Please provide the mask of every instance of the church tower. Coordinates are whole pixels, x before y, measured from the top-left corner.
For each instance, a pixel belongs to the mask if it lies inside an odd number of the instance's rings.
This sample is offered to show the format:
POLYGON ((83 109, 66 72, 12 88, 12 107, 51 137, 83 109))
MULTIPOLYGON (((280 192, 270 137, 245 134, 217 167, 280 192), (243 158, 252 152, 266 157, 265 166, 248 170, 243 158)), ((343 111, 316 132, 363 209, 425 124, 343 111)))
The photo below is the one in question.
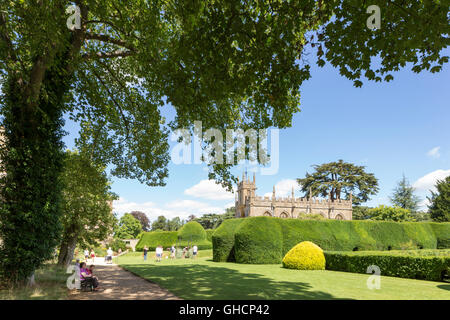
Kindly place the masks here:
POLYGON ((242 181, 238 181, 238 186, 236 203, 235 207, 236 211, 236 217, 244 217, 248 216, 249 212, 248 211, 252 202, 255 197, 256 187, 255 174, 253 174, 253 181, 249 180, 245 172, 244 174, 243 172, 242 181))

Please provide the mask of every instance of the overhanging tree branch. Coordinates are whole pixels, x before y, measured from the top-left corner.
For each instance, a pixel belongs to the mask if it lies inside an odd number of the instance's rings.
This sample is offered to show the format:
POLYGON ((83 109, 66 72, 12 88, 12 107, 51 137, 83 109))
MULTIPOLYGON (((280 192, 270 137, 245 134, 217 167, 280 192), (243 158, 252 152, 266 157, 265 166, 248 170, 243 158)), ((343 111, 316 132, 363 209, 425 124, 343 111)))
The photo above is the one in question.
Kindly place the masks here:
POLYGON ((8 60, 13 60, 11 61, 17 62, 17 56, 14 50, 12 42, 8 35, 6 31, 6 21, 4 12, 0 12, 0 41, 4 43, 7 50, 8 60))
POLYGON ((121 39, 116 39, 104 34, 98 34, 87 32, 86 31, 85 38, 85 39, 92 40, 99 40, 99 41, 111 43, 116 45, 124 47, 130 50, 130 51, 134 51, 136 50, 134 46, 128 43, 128 42, 121 39))
POLYGON ((125 125, 126 135, 125 140, 128 140, 129 138, 129 131, 130 133, 129 126, 129 122, 123 112, 122 108, 113 95, 106 84, 104 82, 100 75, 93 69, 92 70, 92 71, 95 76, 106 90, 109 96, 117 108, 123 120, 125 125))
POLYGON ((117 51, 109 52, 105 52, 87 53, 82 55, 83 60, 100 59, 107 58, 124 57, 131 56, 135 54, 135 52, 127 50, 115 50, 117 51))

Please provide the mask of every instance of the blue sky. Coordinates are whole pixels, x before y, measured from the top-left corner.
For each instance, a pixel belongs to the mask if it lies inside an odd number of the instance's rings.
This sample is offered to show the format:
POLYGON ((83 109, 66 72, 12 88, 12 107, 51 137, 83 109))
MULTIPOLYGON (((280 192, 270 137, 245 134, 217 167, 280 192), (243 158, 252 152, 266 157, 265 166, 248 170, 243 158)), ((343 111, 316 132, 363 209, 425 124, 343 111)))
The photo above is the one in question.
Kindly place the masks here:
MULTIPOLYGON (((366 205, 389 204, 388 197, 403 173, 417 188, 417 193, 424 201, 436 179, 450 175, 450 75, 448 65, 438 74, 424 73, 416 74, 407 69, 397 72, 394 80, 388 83, 365 82, 362 88, 353 87, 352 82, 340 76, 338 71, 328 64, 323 69, 313 66, 311 79, 303 84, 301 91, 301 112, 294 115, 292 128, 281 130, 279 141, 280 148, 278 173, 274 175, 261 175, 256 172, 257 192, 260 196, 272 192, 273 185, 277 185, 277 195, 284 196, 289 194, 295 179, 312 170, 311 166, 340 159, 364 166, 379 179, 380 192, 366 205)), ((208 182, 206 166, 202 164, 175 165, 172 161, 169 166, 170 175, 166 187, 149 187, 137 181, 113 178, 112 190, 122 198, 114 203, 114 210, 120 214, 133 210, 142 210, 152 220, 161 214, 171 217, 179 216, 185 219, 190 213, 198 216, 210 212, 220 213, 234 202, 234 195, 226 192, 212 182, 208 182)), ((77 134, 77 126, 67 120, 66 129, 70 133, 64 139, 68 147, 73 147, 73 141, 77 134)), ((245 165, 234 168, 233 172, 241 177, 245 165)), ((164 114, 171 115, 171 107, 166 105, 164 114)), ((296 196, 302 196, 297 187, 296 196)))

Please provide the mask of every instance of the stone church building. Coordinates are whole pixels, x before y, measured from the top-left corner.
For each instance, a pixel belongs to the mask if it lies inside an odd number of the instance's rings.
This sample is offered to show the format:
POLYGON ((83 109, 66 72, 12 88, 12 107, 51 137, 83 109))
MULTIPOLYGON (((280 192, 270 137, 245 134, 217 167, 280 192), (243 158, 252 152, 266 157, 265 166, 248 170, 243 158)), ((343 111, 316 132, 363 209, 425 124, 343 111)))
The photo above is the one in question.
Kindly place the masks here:
POLYGON ((235 204, 236 212, 236 217, 270 216, 284 218, 297 218, 300 213, 311 214, 321 214, 324 218, 342 220, 352 220, 352 197, 350 193, 350 200, 339 200, 331 201, 330 199, 304 198, 294 198, 294 188, 290 197, 276 197, 274 185, 272 197, 265 197, 257 196, 255 192, 256 191, 255 174, 251 182, 244 174, 242 181, 238 181, 238 187, 235 204))

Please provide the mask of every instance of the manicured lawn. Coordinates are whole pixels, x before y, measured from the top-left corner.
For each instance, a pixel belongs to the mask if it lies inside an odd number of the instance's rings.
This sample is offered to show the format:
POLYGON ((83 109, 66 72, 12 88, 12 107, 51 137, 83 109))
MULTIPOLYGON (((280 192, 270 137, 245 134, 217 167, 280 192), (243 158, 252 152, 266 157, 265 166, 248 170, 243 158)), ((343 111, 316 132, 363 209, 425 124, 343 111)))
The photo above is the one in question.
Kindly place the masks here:
POLYGON ((304 271, 284 269, 281 265, 255 265, 228 263, 219 263, 211 261, 211 250, 205 252, 201 251, 198 260, 184 259, 173 260, 167 259, 156 263, 151 254, 145 264, 140 253, 131 253, 120 257, 118 263, 126 269, 146 279, 159 284, 181 298, 186 299, 332 299, 441 299, 450 300, 450 284, 446 283, 387 277, 381 277, 381 290, 368 290, 366 283, 369 275, 330 271, 304 271))
POLYGON ((46 264, 40 269, 36 271, 35 276, 36 286, 32 288, 23 286, 11 289, 4 289, 0 288, 0 300, 54 300, 67 299, 68 291, 66 284, 67 279, 70 275, 65 272, 66 270, 51 264, 46 264))

